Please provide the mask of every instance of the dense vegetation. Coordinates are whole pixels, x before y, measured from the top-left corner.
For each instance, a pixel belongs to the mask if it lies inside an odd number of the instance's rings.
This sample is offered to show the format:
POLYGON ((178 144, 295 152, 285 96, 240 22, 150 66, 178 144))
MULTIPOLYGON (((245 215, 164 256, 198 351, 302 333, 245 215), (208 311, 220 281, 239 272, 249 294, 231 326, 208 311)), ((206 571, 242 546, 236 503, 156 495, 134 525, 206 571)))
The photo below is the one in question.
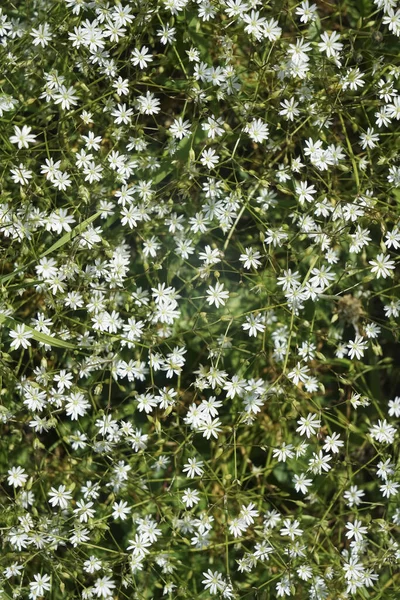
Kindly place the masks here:
POLYGON ((0 240, 0 513, 2 598, 204 599, 209 598, 326 600, 399 598, 400 472, 398 426, 400 415, 399 319, 400 315, 400 142, 397 134, 400 117, 400 11, 395 0, 312 1, 195 0, 5 0, 0 11, 0 117, 1 121, 0 240))

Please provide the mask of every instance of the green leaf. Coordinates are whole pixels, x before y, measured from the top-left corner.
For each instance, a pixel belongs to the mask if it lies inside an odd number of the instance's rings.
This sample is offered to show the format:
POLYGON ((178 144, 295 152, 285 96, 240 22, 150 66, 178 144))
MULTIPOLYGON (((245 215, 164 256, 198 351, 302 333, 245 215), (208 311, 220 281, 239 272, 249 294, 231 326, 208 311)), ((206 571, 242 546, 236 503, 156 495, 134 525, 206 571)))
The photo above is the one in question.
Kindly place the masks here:
MULTIPOLYGON (((64 235, 56 242, 49 248, 40 255, 38 260, 57 250, 62 247, 70 241, 75 237, 84 231, 87 226, 100 216, 102 211, 98 211, 83 222, 78 224, 75 228, 68 232, 64 235)), ((3 284, 12 279, 19 273, 23 272, 25 270, 31 265, 37 262, 37 259, 35 259, 22 266, 11 273, 0 277, 0 284, 3 284)))
POLYGON ((102 211, 98 211, 83 222, 78 224, 75 228, 68 232, 64 235, 41 255, 40 258, 42 258, 55 251, 59 249, 85 230, 88 225, 90 224, 100 216, 102 211))
MULTIPOLYGON (((33 339, 39 342, 55 347, 70 349, 76 349, 76 346, 70 343, 55 337, 50 336, 44 333, 39 332, 33 328, 25 324, 26 329, 32 333, 33 339)), ((20 323, 14 320, 14 319, 3 314, 0 314, 0 324, 4 323, 8 327, 11 329, 15 328, 20 323)))

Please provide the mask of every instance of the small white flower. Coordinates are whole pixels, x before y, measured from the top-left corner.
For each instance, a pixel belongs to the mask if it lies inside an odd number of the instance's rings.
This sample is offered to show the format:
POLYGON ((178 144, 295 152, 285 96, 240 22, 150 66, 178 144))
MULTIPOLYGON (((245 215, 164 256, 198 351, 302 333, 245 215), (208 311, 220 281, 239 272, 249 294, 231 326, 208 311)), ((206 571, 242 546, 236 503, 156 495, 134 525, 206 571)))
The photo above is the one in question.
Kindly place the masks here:
POLYGON ((32 330, 28 330, 24 324, 17 324, 15 329, 10 331, 9 335, 13 340, 10 345, 11 348, 17 349, 21 346, 25 349, 32 345, 31 344, 30 340, 33 336, 32 330))
POLYGON ((94 584, 93 588, 93 592, 97 595, 98 598, 110 598, 112 595, 112 591, 116 586, 113 580, 108 576, 104 576, 97 579, 94 584))
POLYGON ((28 148, 29 143, 35 143, 36 135, 30 133, 32 129, 30 126, 23 125, 22 129, 17 126, 14 126, 14 135, 10 137, 10 141, 15 144, 17 144, 19 149, 28 148))
POLYGON ((190 127, 190 122, 187 120, 183 121, 182 117, 178 117, 180 118, 175 119, 173 123, 170 128, 171 133, 175 138, 180 140, 186 137, 190 136, 191 132, 190 127))
POLYGON ((343 44, 339 42, 340 36, 335 30, 331 34, 324 32, 321 36, 322 42, 318 43, 318 45, 320 52, 325 52, 328 58, 332 57, 336 57, 338 53, 342 50, 343 44))
POLYGON ((140 50, 136 48, 132 51, 132 56, 131 60, 134 66, 139 65, 140 69, 145 69, 153 60, 153 58, 149 51, 149 50, 146 46, 142 46, 140 50))
POLYGON ((216 594, 218 591, 222 591, 224 588, 224 584, 221 573, 217 571, 212 572, 209 568, 208 571, 202 573, 205 578, 202 582, 207 590, 212 594, 216 594))
POLYGON ((34 575, 34 581, 29 583, 30 589, 30 593, 29 597, 34 600, 38 597, 43 596, 45 591, 49 591, 51 587, 50 580, 50 575, 38 573, 34 575))
POLYGON ((306 435, 309 439, 310 436, 315 434, 317 430, 321 427, 321 421, 315 416, 310 412, 306 418, 302 417, 296 422, 300 425, 296 430, 301 435, 306 435))
POLYGON ((256 251, 252 248, 246 248, 244 252, 240 256, 239 260, 243 263, 244 268, 248 269, 248 270, 252 268, 257 269, 261 264, 260 260, 261 256, 260 252, 256 251))
POLYGON ((357 335, 354 341, 350 341, 347 345, 347 348, 349 348, 348 354, 351 359, 355 357, 359 360, 364 356, 364 352, 368 345, 368 342, 364 340, 362 336, 357 335))
POLYGON ((299 527, 299 523, 300 524, 298 520, 294 520, 292 523, 290 519, 285 519, 283 522, 284 527, 282 528, 281 528, 280 532, 281 536, 289 536, 292 541, 298 536, 302 536, 303 530, 299 527))
POLYGON ((360 136, 360 143, 361 147, 365 150, 367 147, 372 149, 376 146, 379 139, 379 135, 375 133, 374 134, 374 129, 369 127, 366 133, 362 133, 360 136))
POLYGON ((394 266, 395 262, 391 260, 389 256, 382 253, 377 255, 375 259, 368 262, 372 265, 371 272, 376 274, 376 279, 381 277, 385 278, 392 275, 391 271, 393 271, 395 267, 394 266))
POLYGON ((264 319, 263 315, 254 315, 252 314, 246 317, 246 322, 242 324, 242 328, 246 331, 248 331, 249 337, 256 337, 258 332, 264 332, 265 328, 264 319))
POLYGON ((338 453, 340 448, 344 446, 344 442, 340 439, 340 437, 338 433, 333 432, 331 437, 330 435, 326 436, 325 441, 323 448, 326 452, 329 452, 338 453))
POLYGON ((357 519, 355 519, 354 523, 348 522, 347 523, 345 528, 349 530, 346 533, 346 537, 349 539, 354 538, 355 541, 362 541, 364 536, 368 531, 368 527, 362 526, 362 522, 357 519))
POLYGON ((49 493, 50 498, 49 502, 53 507, 58 506, 62 509, 66 509, 68 507, 68 503, 72 498, 71 492, 67 491, 65 485, 60 485, 57 489, 53 487, 49 493))
POLYGON ((254 142, 262 142, 268 139, 269 135, 269 129, 267 125, 260 119, 253 119, 253 121, 246 126, 244 130, 250 137, 254 142))
POLYGON ((308 373, 309 369, 306 365, 302 365, 299 361, 296 366, 288 373, 288 378, 292 380, 295 385, 298 385, 299 382, 306 382, 308 378, 308 373))
POLYGON ((229 292, 224 289, 224 285, 222 282, 221 284, 217 282, 214 287, 210 286, 207 291, 207 301, 211 307, 213 303, 218 309, 220 305, 223 306, 225 305, 225 301, 229 298, 229 292))
POLYGON ((383 497, 385 497, 389 498, 390 496, 394 496, 398 494, 398 489, 400 486, 400 484, 391 480, 386 480, 388 481, 384 484, 380 486, 380 490, 382 493, 383 497))
POLYGON ((182 500, 187 508, 191 508, 195 505, 200 501, 199 492, 196 490, 192 490, 189 488, 187 488, 182 496, 182 500))
POLYGON ((304 494, 308 493, 308 488, 312 483, 312 479, 308 479, 305 473, 298 475, 295 474, 293 477, 293 481, 295 484, 295 490, 304 494))
POLYGON ((389 408, 388 412, 389 416, 390 416, 398 418, 400 417, 400 396, 396 396, 393 400, 389 400, 388 404, 389 408))
POLYGON ((199 460, 194 457, 195 458, 189 458, 187 463, 185 463, 183 470, 184 474, 185 472, 189 478, 193 478, 197 475, 200 476, 202 475, 204 471, 202 467, 204 463, 202 462, 204 461, 199 460))
POLYGON ((17 467, 12 467, 8 472, 8 484, 14 487, 23 487, 27 480, 28 476, 24 471, 26 470, 19 466, 17 467))

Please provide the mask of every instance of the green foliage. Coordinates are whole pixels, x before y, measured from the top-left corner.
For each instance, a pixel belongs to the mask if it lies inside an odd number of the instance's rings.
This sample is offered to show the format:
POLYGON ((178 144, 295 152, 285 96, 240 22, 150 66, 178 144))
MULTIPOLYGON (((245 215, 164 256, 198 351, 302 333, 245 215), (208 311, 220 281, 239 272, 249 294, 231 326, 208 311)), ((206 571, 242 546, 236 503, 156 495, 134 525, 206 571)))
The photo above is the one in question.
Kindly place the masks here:
POLYGON ((398 588, 400 371, 398 358, 400 214, 399 118, 399 56, 400 14, 391 0, 326 2, 212 0, 133 0, 126 3, 78 0, 35 0, 8 4, 0 9, 0 164, 0 429, 1 592, 3 598, 205 599, 210 597, 263 600, 290 597, 295 600, 398 599, 398 588))

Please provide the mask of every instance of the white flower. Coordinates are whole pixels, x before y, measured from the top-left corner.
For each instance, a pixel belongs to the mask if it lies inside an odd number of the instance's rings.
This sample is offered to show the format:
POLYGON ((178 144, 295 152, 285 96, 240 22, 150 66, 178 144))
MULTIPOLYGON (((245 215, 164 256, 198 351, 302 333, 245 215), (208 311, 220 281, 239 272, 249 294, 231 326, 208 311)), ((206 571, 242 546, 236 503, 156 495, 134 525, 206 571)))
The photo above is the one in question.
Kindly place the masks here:
POLYGON ((288 373, 288 378, 292 380, 295 385, 296 385, 300 382, 306 382, 308 378, 308 374, 309 369, 306 365, 302 365, 299 361, 296 366, 288 373))
POLYGON ((344 575, 347 580, 359 580, 363 575, 365 567, 358 561, 358 557, 350 556, 347 563, 346 561, 343 566, 344 575))
POLYGON ((300 17, 300 22, 305 23, 316 20, 317 16, 317 8, 316 4, 309 4, 309 0, 303 0, 298 8, 297 6, 295 13, 300 17))
POLYGON ((267 125, 260 119, 253 119, 253 121, 246 126, 244 130, 250 137, 254 142, 262 142, 267 139, 268 139, 269 135, 269 129, 267 125))
POLYGON ((182 500, 187 508, 191 508, 195 505, 200 501, 199 492, 196 490, 192 490, 189 488, 187 488, 182 496, 182 500))
POLYGON ((304 494, 306 494, 308 490, 308 488, 312 483, 312 479, 308 479, 305 473, 298 475, 295 474, 293 477, 293 481, 295 484, 295 490, 304 494))
POLYGON ((207 301, 211 307, 212 304, 215 304, 216 308, 219 308, 220 305, 223 306, 225 305, 225 301, 229 298, 229 292, 224 289, 224 285, 217 282, 214 287, 210 285, 206 293, 208 294, 207 301))
POLYGON ((375 133, 374 134, 374 129, 369 127, 366 133, 362 133, 360 136, 360 144, 363 149, 370 148, 374 148, 377 144, 378 139, 379 141, 379 135, 375 133))
POLYGON ((298 200, 301 206, 305 201, 309 202, 313 202, 313 197, 317 192, 313 184, 309 186, 307 181, 302 181, 295 187, 295 192, 298 196, 298 200))
POLYGON ((3 572, 6 579, 10 579, 12 577, 17 577, 21 575, 21 572, 23 568, 23 566, 15 562, 10 565, 10 566, 6 567, 4 571, 3 572))
POLYGON ((378 466, 377 473, 378 477, 386 481, 387 480, 389 475, 393 475, 395 471, 394 472, 394 467, 395 467, 394 463, 391 463, 391 457, 389 457, 385 462, 381 461, 378 463, 377 468, 378 466))
POLYGON ((9 335, 13 340, 11 344, 10 343, 10 348, 18 349, 21 345, 25 349, 32 345, 29 340, 34 336, 31 330, 28 330, 24 324, 17 324, 15 329, 10 331, 9 335))
POLYGON ((263 23, 263 27, 262 36, 272 42, 276 41, 281 36, 282 30, 279 26, 276 19, 271 18, 263 23))
POLYGON ((261 264, 260 260, 261 256, 260 252, 257 251, 252 248, 246 248, 244 252, 240 256, 239 260, 243 263, 244 268, 249 269, 253 268, 257 269, 261 264))
MULTIPOLYGON (((85 145, 88 150, 92 150, 96 151, 100 150, 101 145, 102 141, 102 136, 95 136, 94 132, 89 130, 88 135, 82 135, 82 139, 85 140, 85 145)), ((122 105, 118 104, 119 109, 124 107, 126 108, 125 104, 122 105)), ((111 114, 113 115, 113 111, 111 114)))
POLYGON ((379 419, 377 424, 373 425, 370 429, 369 433, 370 433, 371 437, 379 442, 389 444, 393 443, 396 432, 396 428, 386 421, 386 419, 382 420, 379 419))
POLYGON ((14 126, 14 135, 10 137, 10 141, 15 144, 18 144, 18 149, 27 148, 29 143, 35 143, 36 135, 30 133, 32 129, 30 126, 23 125, 22 129, 17 126, 14 126))
MULTIPOLYGON (((112 84, 113 88, 115 88, 116 92, 119 96, 123 95, 127 95, 129 92, 129 80, 127 79, 123 79, 120 75, 117 80, 112 84)), ((83 117, 83 112, 82 115, 83 117)))
POLYGON ((400 314, 400 300, 396 299, 397 300, 391 300, 391 301, 388 305, 384 305, 384 312, 386 317, 398 317, 400 314))
POLYGON ((336 57, 337 53, 341 51, 343 47, 343 44, 339 42, 340 36, 335 30, 331 34, 324 32, 321 36, 322 43, 321 41, 318 45, 320 52, 325 52, 328 58, 331 57, 336 57))
POLYGON ((353 359, 355 355, 358 360, 364 356, 364 350, 368 347, 368 342, 363 340, 365 339, 361 336, 357 335, 354 341, 348 342, 347 346, 349 349, 348 353, 350 358, 353 359))
POLYGON ((132 7, 128 5, 122 5, 120 1, 117 1, 110 16, 111 20, 116 22, 117 26, 123 26, 131 23, 135 20, 135 15, 130 13, 132 13, 132 7))
POLYGON ((157 36, 160 37, 160 40, 163 45, 170 43, 170 44, 176 41, 176 28, 168 25, 163 25, 161 30, 157 30, 157 36))
POLYGON ((90 408, 90 404, 81 392, 74 392, 71 393, 65 406, 67 416, 70 416, 71 420, 77 420, 79 416, 84 416, 87 412, 88 408, 90 408))
POLYGON ((84 500, 80 500, 76 503, 76 507, 73 511, 79 518, 79 522, 87 522, 89 518, 92 518, 95 514, 95 510, 92 509, 94 502, 84 502, 84 500))
POLYGON ((72 498, 72 494, 68 491, 66 491, 66 485, 60 485, 57 489, 53 487, 49 493, 50 498, 49 502, 53 507, 58 506, 62 509, 66 509, 68 507, 68 503, 72 498))
POLYGON ((72 385, 72 381, 73 377, 72 373, 68 372, 64 369, 61 369, 59 373, 54 376, 54 382, 57 382, 57 386, 58 390, 62 393, 65 389, 70 389, 72 385))
POLYGON ((208 117, 207 122, 202 124, 202 129, 207 132, 208 137, 212 139, 221 136, 224 132, 223 126, 224 124, 221 117, 216 118, 212 115, 213 116, 208 117))
POLYGON ((357 90, 357 87, 364 87, 365 82, 362 78, 362 74, 357 66, 356 68, 349 69, 343 79, 342 86, 344 91, 348 86, 350 90, 357 90))
POLYGON ((12 467, 8 472, 8 484, 14 487, 23 487, 27 480, 28 476, 24 471, 26 470, 19 466, 17 467, 12 467))
POLYGON ((242 506, 241 508, 240 515, 240 519, 241 519, 247 524, 245 525, 250 525, 254 523, 254 517, 258 517, 259 516, 259 512, 255 507, 254 503, 250 503, 246 506, 242 506))
POLYGON ((74 88, 69 86, 68 90, 64 85, 60 85, 57 92, 54 96, 54 102, 57 104, 61 104, 62 109, 69 110, 71 106, 76 105, 78 98, 74 94, 74 88))
POLYGON ((325 441, 323 448, 326 452, 329 452, 338 453, 340 448, 344 446, 344 442, 340 439, 340 435, 337 433, 333 432, 331 437, 330 435, 326 436, 325 441))
POLYGON ((207 421, 207 422, 201 424, 199 428, 199 431, 203 433, 203 437, 207 437, 205 438, 209 440, 212 435, 216 440, 218 438, 218 434, 221 430, 219 426, 221 425, 220 419, 216 418, 215 419, 207 421))
POLYGON ((147 534, 143 533, 135 534, 135 538, 132 540, 128 540, 129 545, 127 548, 128 551, 132 551, 133 555, 138 557, 142 559, 149 553, 149 548, 151 544, 150 540, 147 534))
POLYGON ((203 261, 206 265, 213 265, 219 263, 221 260, 221 253, 218 248, 216 248, 212 249, 209 245, 206 245, 205 248, 204 252, 200 252, 198 256, 199 256, 199 259, 203 261))
POLYGON ((160 102, 151 92, 147 91, 145 96, 139 96, 137 100, 140 113, 152 115, 153 114, 158 114, 160 111, 160 102))
POLYGON ((37 573, 33 576, 35 581, 29 583, 30 591, 29 598, 33 599, 33 600, 40 596, 43 596, 45 591, 49 591, 51 587, 50 580, 50 575, 37 573))
POLYGON ((210 148, 205 148, 202 152, 200 160, 201 164, 205 166, 209 169, 211 169, 215 167, 218 163, 220 157, 216 153, 214 149, 210 148))
POLYGON ((306 435, 309 439, 310 436, 315 434, 317 430, 321 427, 321 421, 315 416, 310 412, 306 418, 302 417, 296 422, 300 425, 296 430, 301 435, 306 435))
POLYGON ((131 121, 131 117, 133 114, 133 109, 127 108, 125 103, 121 104, 118 104, 116 108, 110 113, 114 118, 115 124, 129 124, 131 121))
POLYGON ((10 170, 14 183, 18 183, 21 185, 28 185, 31 178, 32 178, 33 174, 31 170, 25 168, 21 162, 18 166, 14 166, 16 167, 10 170))
POLYGON ((49 26, 47 23, 39 24, 38 29, 32 29, 30 34, 33 38, 33 44, 36 46, 40 44, 43 48, 47 46, 49 42, 52 38, 52 34, 50 32, 49 26))
POLYGON ((363 490, 359 490, 357 486, 353 485, 354 486, 350 486, 350 489, 345 491, 343 495, 344 499, 347 500, 347 504, 350 508, 354 505, 358 506, 361 502, 361 498, 366 494, 363 490))
POLYGON ((292 444, 287 444, 283 441, 282 444, 280 448, 275 448, 273 451, 273 457, 278 459, 278 460, 285 463, 287 458, 293 458, 295 454, 294 455, 293 448, 294 448, 292 444))
POLYGON ((295 519, 292 523, 289 519, 285 519, 283 522, 284 527, 282 528, 281 528, 280 532, 281 536, 289 536, 292 541, 298 536, 302 535, 303 531, 299 526, 299 521, 295 519))
POLYGON ((321 474, 322 471, 329 471, 332 467, 328 464, 331 460, 333 458, 329 455, 324 455, 321 449, 318 454, 314 452, 312 457, 309 461, 309 469, 312 473, 317 474, 321 474))
MULTIPOLYGON (((388 26, 389 30, 395 35, 399 37, 400 35, 400 10, 396 10, 396 13, 393 8, 390 0, 386 0, 385 5, 385 9, 386 14, 383 16, 382 23, 388 26)), ((393 5, 396 7, 396 4, 393 5)))
POLYGON ((241 536, 244 531, 246 531, 247 527, 247 526, 244 520, 239 517, 240 518, 234 518, 230 521, 229 528, 229 532, 236 538, 241 536))
POLYGON ((372 265, 371 273, 376 273, 376 277, 378 278, 382 277, 385 278, 392 275, 391 271, 394 270, 394 261, 390 260, 390 256, 381 253, 376 256, 376 259, 368 262, 372 265))
POLYGON ((394 496, 398 494, 398 489, 400 486, 400 484, 391 480, 386 480, 388 481, 384 484, 380 486, 380 490, 382 493, 383 497, 387 497, 394 496))
POLYGON ((212 572, 209 568, 208 571, 202 573, 205 578, 202 582, 204 585, 206 590, 209 590, 211 594, 215 594, 219 591, 222 591, 224 588, 224 583, 222 578, 222 574, 217 571, 212 572))
POLYGON ((187 464, 186 462, 182 471, 187 474, 188 478, 193 478, 197 475, 201 476, 204 472, 203 468, 202 467, 204 463, 202 462, 204 461, 199 460, 194 457, 195 458, 189 458, 187 464))
POLYGON ((93 591, 97 596, 99 598, 110 598, 112 595, 112 591, 116 586, 113 580, 108 576, 103 576, 102 578, 98 578, 95 582, 93 587, 93 591))
POLYGON ((140 50, 136 48, 132 51, 132 56, 131 60, 134 66, 139 65, 140 69, 145 69, 149 63, 153 62, 153 58, 149 52, 149 50, 146 46, 142 46, 140 50))
POLYGON ((267 543, 268 542, 262 542, 260 543, 256 543, 255 546, 254 557, 257 558, 262 561, 267 560, 269 560, 269 555, 274 552, 274 548, 267 543))
POLYGON ((96 557, 93 555, 91 555, 88 560, 84 561, 83 565, 84 569, 86 572, 91 574, 101 569, 102 567, 101 561, 96 557))
POLYGON ((248 331, 249 337, 256 337, 258 332, 264 332, 265 328, 264 320, 264 316, 259 314, 255 315, 252 314, 246 317, 246 322, 242 324, 242 328, 246 331, 248 331))
MULTIPOLYGON (((284 116, 287 120, 294 121, 294 117, 297 117, 301 112, 296 108, 298 104, 292 96, 289 100, 284 100, 279 104, 282 106, 282 110, 279 111, 279 115, 284 116)), ((292 167, 293 169, 293 162, 292 167)))
POLYGON ((250 14, 243 14, 243 20, 246 24, 244 31, 254 36, 257 40, 261 40, 263 36, 263 30, 265 25, 266 19, 259 16, 259 12, 252 10, 250 14))
POLYGON ((396 396, 393 400, 389 400, 388 404, 389 408, 388 412, 389 416, 393 416, 399 419, 400 415, 400 396, 396 396))
POLYGON ((170 128, 171 135, 177 139, 181 140, 182 138, 190 136, 191 132, 190 127, 190 122, 187 120, 183 121, 182 117, 178 117, 180 118, 175 119, 173 123, 170 128))
POLYGON ((392 247, 396 249, 400 248, 400 231, 398 227, 394 227, 392 231, 387 231, 385 235, 385 243, 388 248, 392 247))
POLYGON ((348 529, 348 532, 346 532, 346 538, 350 539, 354 537, 355 541, 362 541, 364 536, 368 531, 368 527, 362 526, 362 522, 357 519, 355 519, 354 523, 348 522, 346 524, 346 529, 348 529))
POLYGON ((284 576, 280 581, 278 581, 276 585, 277 597, 282 597, 287 595, 291 595, 291 585, 290 580, 288 576, 284 576))
POLYGON ((377 324, 373 323, 369 323, 364 326, 365 333, 368 339, 376 339, 380 333, 381 329, 377 324))
POLYGON ((301 565, 297 570, 297 573, 301 580, 308 581, 308 579, 312 578, 312 570, 310 566, 305 565, 301 565))

